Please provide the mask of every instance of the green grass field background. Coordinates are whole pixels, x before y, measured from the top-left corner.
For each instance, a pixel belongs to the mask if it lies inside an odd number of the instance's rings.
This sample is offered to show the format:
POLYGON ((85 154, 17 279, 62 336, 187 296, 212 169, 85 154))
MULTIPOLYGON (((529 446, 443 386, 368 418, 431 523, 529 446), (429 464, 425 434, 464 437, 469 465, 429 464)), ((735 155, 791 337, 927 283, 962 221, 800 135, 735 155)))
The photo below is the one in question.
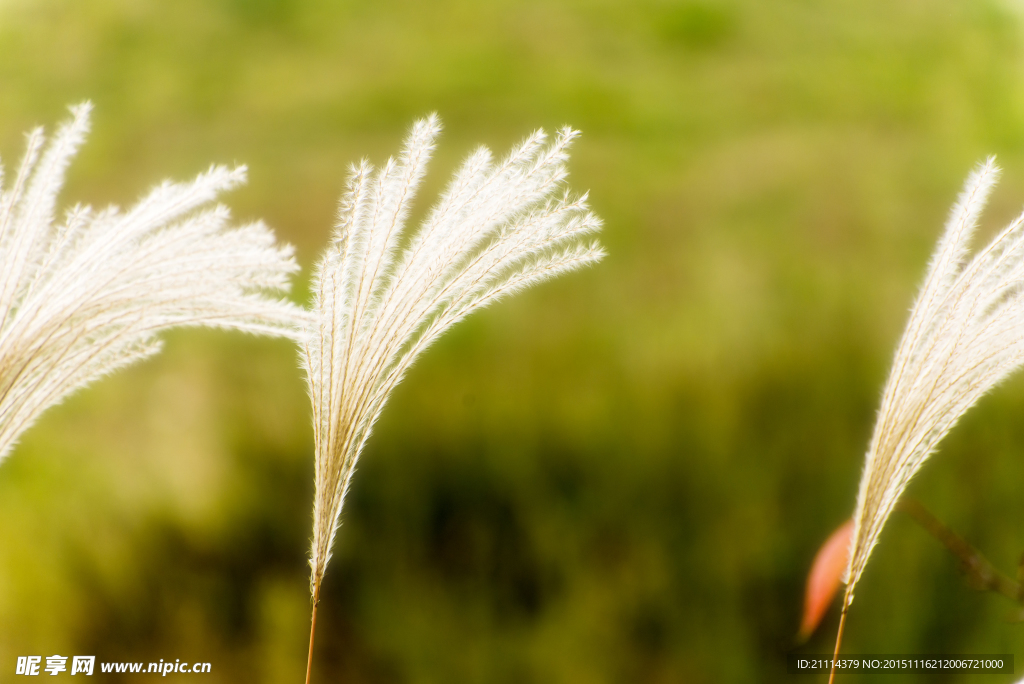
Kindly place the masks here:
MULTIPOLYGON (((320 606, 314 680, 352 684, 535 684, 786 682, 785 653, 794 647, 805 573, 818 546, 850 513, 886 369, 931 250, 964 177, 987 154, 997 154, 1006 173, 984 218, 983 236, 1005 225, 1024 205, 1024 18, 1019 3, 900 0, 367 1, 288 0, 0 0, 0 153, 8 170, 18 162, 26 129, 63 120, 66 106, 88 98, 95 103, 93 134, 70 172, 64 203, 129 204, 162 178, 187 179, 215 163, 248 163, 250 184, 224 198, 239 220, 264 219, 297 249, 303 272, 293 297, 305 303, 309 270, 326 242, 350 162, 394 154, 414 119, 436 110, 447 127, 417 207, 423 213, 461 158, 482 142, 501 154, 537 126, 581 128, 570 166, 572 188, 590 191, 609 256, 602 264, 501 302, 459 326, 426 354, 391 400, 357 472, 320 606)), ((312 449, 308 402, 293 345, 207 330, 170 334, 163 355, 95 385, 44 416, 0 468, 0 673, 13 673, 17 655, 96 655, 98 660, 211 661, 205 682, 301 682, 308 638, 312 449)), ((1024 626, 1009 621, 1013 603, 969 589, 948 553, 914 524, 897 514, 883 535, 849 614, 846 652, 1014 653, 1024 669, 1024 626)), ((954 431, 909 491, 1012 576, 1024 545, 1024 382, 1017 378, 987 397, 954 431)), ((805 650, 830 651, 838 618, 834 610, 805 650)), ((959 676, 928 681, 997 681, 959 676)))

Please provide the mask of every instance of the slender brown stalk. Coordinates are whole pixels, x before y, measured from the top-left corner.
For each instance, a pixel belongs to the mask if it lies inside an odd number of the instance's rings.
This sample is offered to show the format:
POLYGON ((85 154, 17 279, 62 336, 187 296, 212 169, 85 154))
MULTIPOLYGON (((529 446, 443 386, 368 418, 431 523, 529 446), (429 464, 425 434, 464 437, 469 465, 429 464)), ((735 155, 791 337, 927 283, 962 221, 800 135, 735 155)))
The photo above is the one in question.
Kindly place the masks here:
POLYGON ((836 670, 836 660, 838 659, 845 622, 849 605, 849 595, 847 594, 844 600, 837 636, 830 674, 829 680, 829 684, 833 684, 834 677, 836 670))
POLYGON ((999 571, 983 554, 933 516, 921 503, 913 499, 905 499, 898 504, 898 508, 909 515, 924 529, 941 543, 959 560, 962 569, 976 589, 992 591, 1017 602, 1024 602, 1024 585, 1013 580, 999 571))
POLYGON ((306 678, 306 684, 310 684, 314 639, 315 634, 318 600, 319 587, 317 587, 314 593, 311 620, 311 627, 309 643, 306 678))

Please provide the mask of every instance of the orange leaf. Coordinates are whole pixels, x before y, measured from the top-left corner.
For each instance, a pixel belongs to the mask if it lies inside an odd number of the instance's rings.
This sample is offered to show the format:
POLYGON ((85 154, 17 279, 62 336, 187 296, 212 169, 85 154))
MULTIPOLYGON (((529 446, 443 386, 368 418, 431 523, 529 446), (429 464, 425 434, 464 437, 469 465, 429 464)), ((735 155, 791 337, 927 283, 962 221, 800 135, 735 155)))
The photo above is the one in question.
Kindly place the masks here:
POLYGON ((801 641, 806 640, 817 627, 836 594, 849 559, 849 548, 853 527, 853 521, 849 520, 833 532, 817 553, 807 580, 804 609, 799 635, 801 641))

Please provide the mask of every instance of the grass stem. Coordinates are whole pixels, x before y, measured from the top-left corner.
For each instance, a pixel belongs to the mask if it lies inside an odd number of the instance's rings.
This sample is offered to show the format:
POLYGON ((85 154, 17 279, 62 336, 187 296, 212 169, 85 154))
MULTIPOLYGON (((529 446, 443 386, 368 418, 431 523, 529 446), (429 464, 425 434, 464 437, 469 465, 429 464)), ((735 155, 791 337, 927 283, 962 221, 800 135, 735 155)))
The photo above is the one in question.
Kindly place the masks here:
POLYGON ((833 684, 834 677, 836 670, 836 662, 839 652, 849 604, 848 595, 844 599, 844 600, 837 636, 830 674, 829 680, 829 684, 833 684))
POLYGON ((306 684, 310 684, 313 650, 317 612, 319 587, 314 593, 311 620, 311 629, 310 633, 308 657, 307 661, 306 684))

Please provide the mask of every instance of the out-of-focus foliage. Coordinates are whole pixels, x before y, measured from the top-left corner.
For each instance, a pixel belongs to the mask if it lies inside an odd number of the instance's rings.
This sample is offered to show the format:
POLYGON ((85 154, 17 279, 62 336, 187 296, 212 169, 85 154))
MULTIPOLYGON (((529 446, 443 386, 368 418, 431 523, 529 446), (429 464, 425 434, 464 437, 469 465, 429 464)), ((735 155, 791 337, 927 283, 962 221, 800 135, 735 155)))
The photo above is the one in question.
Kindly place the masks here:
MULTIPOLYGON (((378 161, 395 148, 414 119, 436 109, 448 127, 425 198, 476 142, 504 150, 536 126, 581 128, 570 169, 573 188, 590 188, 609 256, 599 267, 543 286, 477 315, 428 352, 395 395, 356 474, 319 620, 316 680, 353 682, 788 682, 784 660, 798 626, 803 580, 817 545, 852 511, 858 475, 886 370, 929 253, 966 171, 991 152, 1006 170, 984 222, 982 236, 1009 221, 1024 200, 1024 25, 1014 3, 709 0, 670 2, 349 2, 265 0, 8 0, 0 4, 0 151, 8 165, 19 156, 25 128, 63 118, 64 105, 90 97, 96 104, 95 131, 71 174, 65 200, 128 204, 162 177, 191 178, 212 162, 249 164, 250 185, 226 198, 240 220, 265 217, 308 270, 327 239, 348 163, 364 155, 378 161)), ((308 406, 292 345, 197 331, 172 335, 164 355, 93 387, 44 417, 0 470, 0 672, 22 654, 96 654, 98 659, 211 661, 213 682, 280 682, 301 677, 308 634, 307 550, 313 461, 308 406)), ((1003 621, 1011 606, 967 588, 938 544, 898 517, 885 533, 846 627, 847 652, 1020 652, 1020 626, 1003 621)), ((1024 384, 1016 380, 980 402, 910 488, 938 516, 1009 572, 1024 548, 1024 384)), ((806 649, 828 651, 837 618, 832 614, 806 649)))

